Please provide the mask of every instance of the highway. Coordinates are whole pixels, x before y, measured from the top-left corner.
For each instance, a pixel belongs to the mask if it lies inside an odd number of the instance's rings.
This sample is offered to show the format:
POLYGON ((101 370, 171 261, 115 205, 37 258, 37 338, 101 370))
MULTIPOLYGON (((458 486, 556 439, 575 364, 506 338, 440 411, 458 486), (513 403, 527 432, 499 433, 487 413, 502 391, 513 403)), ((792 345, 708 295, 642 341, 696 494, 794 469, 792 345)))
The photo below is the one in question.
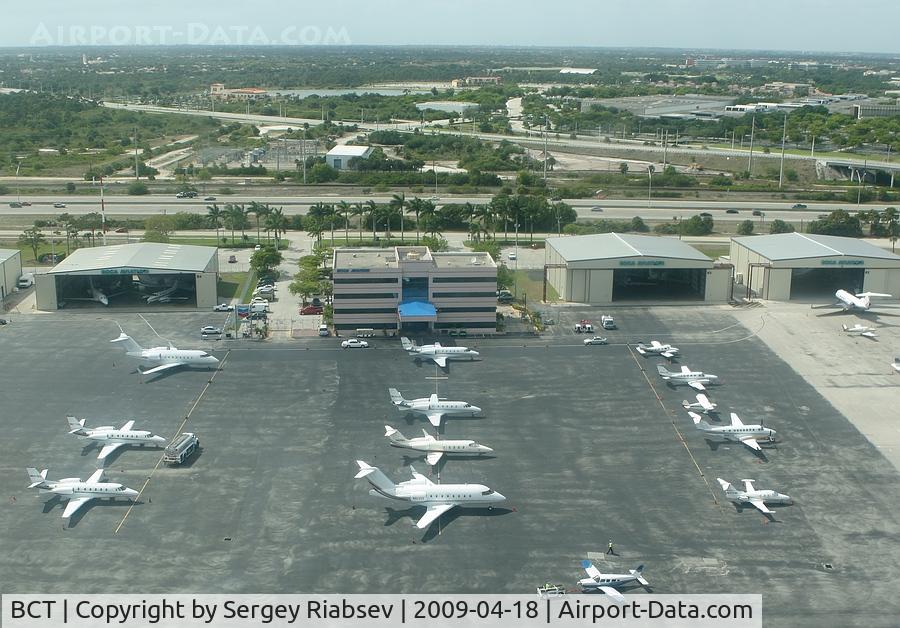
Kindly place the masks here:
MULTIPOLYGON (((793 202, 714 201, 655 199, 648 205, 647 199, 625 199, 607 200, 585 199, 563 199, 574 207, 580 218, 586 219, 609 218, 620 219, 640 216, 646 219, 663 220, 675 217, 686 217, 703 212, 710 212, 715 219, 737 221, 750 218, 751 211, 757 209, 763 211, 767 220, 780 219, 788 221, 814 220, 821 214, 843 208, 851 210, 856 209, 855 204, 837 203, 807 203, 807 210, 793 210, 793 202), (724 213, 728 209, 738 209, 738 213, 724 213), (600 207, 602 212, 592 210, 600 207)), ((213 202, 200 199, 178 199, 168 195, 129 196, 112 195, 105 198, 106 213, 119 216, 183 212, 204 213, 213 202)), ((87 197, 82 195, 60 196, 22 196, 33 205, 10 209, 9 204, 16 201, 16 195, 0 196, 0 215, 57 215, 63 213, 75 215, 101 211, 99 197, 87 197), (66 208, 54 208, 53 203, 63 202, 66 208)), ((248 204, 255 201, 283 208, 286 215, 305 214, 310 206, 318 202, 335 203, 344 200, 352 204, 372 199, 379 203, 386 203, 391 195, 365 195, 343 196, 335 194, 308 196, 261 196, 239 195, 217 197, 216 203, 221 207, 227 203, 248 204)), ((443 195, 436 204, 463 203, 483 204, 491 200, 491 195, 475 195, 461 196, 443 195)), ((883 209, 885 204, 861 204, 860 209, 883 209)))

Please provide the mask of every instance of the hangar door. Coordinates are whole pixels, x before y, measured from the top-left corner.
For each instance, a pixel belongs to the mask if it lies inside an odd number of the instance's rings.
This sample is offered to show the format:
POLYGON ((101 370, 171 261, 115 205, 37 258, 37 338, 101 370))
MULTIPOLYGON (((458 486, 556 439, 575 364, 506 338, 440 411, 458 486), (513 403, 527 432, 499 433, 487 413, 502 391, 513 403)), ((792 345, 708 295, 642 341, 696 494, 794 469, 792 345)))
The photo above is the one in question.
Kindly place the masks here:
POLYGON ((675 300, 679 301, 690 300, 704 300, 706 285, 706 269, 650 268, 652 269, 628 269, 614 270, 613 301, 628 300, 651 300, 656 301, 675 300))
POLYGON ((96 275, 63 274, 55 275, 58 307, 63 308, 90 308, 158 306, 186 306, 192 308, 196 308, 196 276, 192 273, 173 273, 169 274, 140 275, 124 274, 96 275))
POLYGON ((791 273, 791 290, 790 299, 797 299, 832 297, 838 289, 843 289, 854 293, 862 290, 865 279, 865 268, 794 268, 791 273))

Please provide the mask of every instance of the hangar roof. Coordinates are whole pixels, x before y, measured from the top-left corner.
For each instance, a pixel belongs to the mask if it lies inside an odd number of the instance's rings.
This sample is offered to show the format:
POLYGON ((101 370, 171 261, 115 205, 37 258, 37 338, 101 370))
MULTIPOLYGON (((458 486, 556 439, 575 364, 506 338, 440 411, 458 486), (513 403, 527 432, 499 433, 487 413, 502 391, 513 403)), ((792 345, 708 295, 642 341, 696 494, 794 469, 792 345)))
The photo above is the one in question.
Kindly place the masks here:
POLYGON ((627 234, 608 233, 576 236, 547 238, 547 242, 568 262, 623 258, 646 257, 681 259, 713 263, 711 259, 681 240, 674 238, 627 234))
POLYGON ((739 244, 771 261, 778 261, 811 258, 848 256, 881 259, 900 262, 900 256, 894 254, 865 241, 854 238, 822 235, 793 233, 738 237, 732 239, 739 244))
POLYGON ((0 249, 0 264, 6 261, 12 257, 16 254, 19 253, 19 249, 0 249))
POLYGON ((78 249, 48 272, 52 274, 63 274, 96 271, 109 268, 125 268, 146 269, 158 271, 193 272, 202 272, 206 270, 212 258, 216 257, 217 249, 212 247, 163 243, 135 243, 78 249))

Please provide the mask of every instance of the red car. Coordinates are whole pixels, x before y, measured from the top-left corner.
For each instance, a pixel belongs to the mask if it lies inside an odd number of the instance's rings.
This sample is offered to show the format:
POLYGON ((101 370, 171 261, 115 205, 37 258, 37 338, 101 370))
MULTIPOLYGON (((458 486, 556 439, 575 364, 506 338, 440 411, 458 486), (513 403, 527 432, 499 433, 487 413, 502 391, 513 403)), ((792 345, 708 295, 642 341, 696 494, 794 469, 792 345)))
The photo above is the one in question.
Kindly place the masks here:
POLYGON ((311 305, 307 305, 299 310, 300 315, 321 315, 324 311, 322 306, 311 305))

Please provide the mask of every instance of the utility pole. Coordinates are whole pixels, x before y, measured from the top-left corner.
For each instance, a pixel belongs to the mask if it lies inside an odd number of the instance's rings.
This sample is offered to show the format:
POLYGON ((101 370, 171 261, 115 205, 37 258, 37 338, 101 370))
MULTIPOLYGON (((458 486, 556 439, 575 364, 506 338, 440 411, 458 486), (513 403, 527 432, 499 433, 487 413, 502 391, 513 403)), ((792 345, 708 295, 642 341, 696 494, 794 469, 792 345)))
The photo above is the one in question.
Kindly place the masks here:
POLYGON ((100 193, 101 215, 101 228, 103 243, 104 247, 106 244, 106 236, 105 213, 104 191, 103 178, 101 175, 100 180, 100 193))
POLYGON ((735 144, 735 132, 733 129, 732 131, 731 146, 731 150, 734 150, 735 144))
POLYGON ((783 134, 781 146, 781 158, 780 162, 779 185, 779 189, 782 188, 784 172, 785 147, 786 135, 787 117, 787 113, 785 113, 784 117, 783 134))
POLYGON ((302 160, 303 182, 305 186, 307 182, 306 161, 306 128, 304 127, 303 132, 302 150, 301 152, 302 156, 302 160))
POLYGON ((548 124, 547 117, 545 114, 544 137, 543 174, 543 180, 546 185, 547 179, 547 140, 548 124))
POLYGON ((651 208, 652 204, 652 176, 654 169, 654 167, 651 163, 648 167, 648 208, 651 208))
POLYGON ((668 137, 668 129, 665 130, 664 143, 664 158, 663 162, 664 170, 665 170, 667 163, 667 159, 668 137))
POLYGON ((748 164, 748 174, 752 174, 752 163, 753 149, 755 129, 755 114, 752 119, 752 125, 751 130, 749 151, 748 164))
POLYGON ((815 143, 815 135, 812 136, 811 151, 811 157, 814 157, 815 143))
POLYGON ((134 146, 135 176, 136 180, 139 180, 139 163, 138 158, 137 135, 137 129, 138 128, 134 127, 134 141, 133 139, 134 146))
POLYGON ((436 162, 437 161, 433 160, 433 169, 435 176, 435 195, 437 195, 438 189, 438 173, 436 169, 436 162))

